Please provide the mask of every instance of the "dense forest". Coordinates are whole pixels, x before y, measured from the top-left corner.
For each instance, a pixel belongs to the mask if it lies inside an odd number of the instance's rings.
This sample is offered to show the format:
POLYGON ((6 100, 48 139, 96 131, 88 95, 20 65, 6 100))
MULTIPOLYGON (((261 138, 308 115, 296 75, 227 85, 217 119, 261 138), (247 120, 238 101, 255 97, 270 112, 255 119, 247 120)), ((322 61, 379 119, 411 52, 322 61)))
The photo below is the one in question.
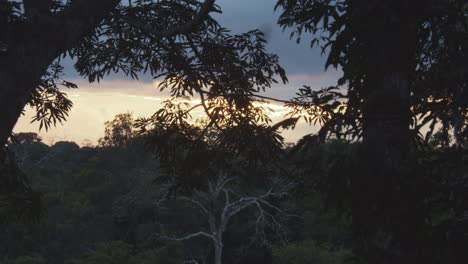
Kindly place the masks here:
MULTIPOLYGON (((80 147, 74 142, 58 142, 51 146, 45 145, 33 132, 16 135, 19 142, 11 146, 22 168, 31 179, 32 188, 42 194, 43 214, 37 222, 3 224, 0 238, 2 263, 185 263, 212 263, 214 253, 209 238, 202 236, 181 240, 176 239, 202 231, 210 232, 209 215, 191 201, 200 201, 215 217, 227 202, 223 194, 215 195, 208 185, 206 176, 198 175, 196 191, 187 188, 171 195, 164 177, 167 165, 153 153, 148 151, 137 136, 125 133, 125 139, 115 134, 103 139, 99 147, 80 147)), ((245 208, 234 213, 231 220, 227 220, 222 240, 224 245, 223 259, 225 263, 317 263, 338 263, 351 258, 351 236, 348 227, 350 220, 333 210, 325 210, 321 197, 317 193, 301 192, 299 186, 284 187, 299 181, 298 167, 282 172, 273 167, 244 168, 242 157, 232 161, 237 167, 232 169, 238 182, 213 183, 212 187, 229 192, 232 205, 240 199, 246 199, 245 208), (247 205, 249 197, 257 200, 261 205, 247 205), (265 187, 268 182, 272 189, 271 197, 265 195, 269 189, 265 187)), ((339 142, 331 142, 326 148, 335 151, 347 147, 339 142)), ((209 169, 198 164, 178 164, 201 172, 209 169)), ((303 184, 313 185, 320 173, 303 184)), ((218 170, 227 170, 223 167, 218 170)))
MULTIPOLYGON (((359 145, 336 139, 312 146, 290 144, 279 147, 273 160, 256 160, 249 151, 237 156, 212 146, 217 130, 204 140, 205 147, 201 152, 199 144, 192 150, 188 144, 167 144, 168 149, 153 149, 147 138, 134 128, 135 121, 130 113, 125 113, 106 123, 106 133, 97 146, 80 146, 73 142, 57 142, 51 146, 44 144, 36 133, 18 133, 10 146, 19 166, 28 176, 32 188, 40 194, 41 207, 39 219, 16 222, 7 221, 2 225, 0 238, 2 263, 14 264, 68 263, 73 264, 122 263, 215 263, 215 241, 208 236, 221 228, 222 262, 227 263, 366 263, 353 253, 353 239, 350 201, 353 195, 349 185, 349 178, 359 169, 355 167, 359 145), (222 215, 228 204, 232 210, 232 217, 223 221, 222 215), (210 216, 216 218, 213 230, 210 216)), ((427 149, 418 153, 418 163, 408 169, 423 175, 418 191, 424 193, 432 228, 426 227, 428 237, 436 248, 438 263, 453 263, 462 254, 466 239, 463 219, 457 218, 456 210, 464 210, 463 199, 466 195, 465 177, 468 170, 468 150, 445 146, 443 138, 438 134, 430 139, 427 149)))
POLYGON ((69 0, 12 1, 0 0, 0 217, 2 224, 0 235, 0 262, 9 264, 46 263, 90 264, 105 263, 267 263, 282 264, 329 263, 385 264, 444 263, 468 263, 468 225, 468 4, 463 0, 277 0, 274 10, 280 14, 277 22, 297 43, 308 39, 312 48, 322 49, 326 68, 336 68, 340 75, 335 85, 318 89, 304 84, 290 100, 270 97, 268 92, 273 85, 287 85, 288 76, 278 56, 267 49, 267 37, 259 29, 235 34, 222 26, 213 14, 223 15, 215 0, 69 0), (156 88, 171 95, 152 116, 136 118, 129 113, 122 113, 105 123, 105 133, 96 146, 80 146, 72 142, 58 142, 49 146, 35 133, 12 133, 26 106, 32 107, 36 113, 32 120, 45 130, 65 121, 73 105, 65 92, 78 86, 66 79, 65 61, 72 63, 78 75, 93 83, 117 75, 135 79, 147 77, 160 80, 156 88), (319 126, 318 132, 307 135, 294 144, 288 144, 280 133, 295 128, 300 121, 319 126), (274 123, 270 115, 272 103, 284 105, 288 110, 282 121, 274 123))

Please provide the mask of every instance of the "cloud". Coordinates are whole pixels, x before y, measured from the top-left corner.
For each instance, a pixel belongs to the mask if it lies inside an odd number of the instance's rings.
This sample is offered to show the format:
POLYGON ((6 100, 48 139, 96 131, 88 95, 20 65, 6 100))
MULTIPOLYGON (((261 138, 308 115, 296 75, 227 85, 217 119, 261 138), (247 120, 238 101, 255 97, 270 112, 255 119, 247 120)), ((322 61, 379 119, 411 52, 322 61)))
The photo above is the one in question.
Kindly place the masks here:
MULTIPOLYGON (((20 118, 14 130, 16 132, 38 132, 43 138, 46 143, 51 143, 64 140, 69 141, 74 141, 80 144, 88 140, 95 144, 104 134, 104 123, 113 119, 116 114, 127 112, 133 113, 135 117, 147 117, 151 115, 162 106, 162 101, 168 98, 167 94, 161 93, 154 88, 154 84, 150 84, 132 81, 121 80, 102 81, 98 87, 84 83, 79 85, 81 88, 68 91, 68 95, 72 100, 74 105, 67 120, 63 125, 59 124, 48 131, 39 131, 39 123, 30 123, 31 119, 34 114, 34 110, 28 107, 25 112, 25 115, 20 118)), ((307 125, 302 123, 293 131, 285 131, 284 134, 287 142, 294 142, 307 133, 314 131, 307 125)), ((274 111, 269 113, 274 123, 279 121, 284 117, 287 112, 286 108, 279 104, 269 104, 266 106, 274 111)), ((201 110, 194 112, 194 119, 205 114, 201 110)), ((199 99, 192 99, 191 104, 199 103, 199 99)))
MULTIPOLYGON (((142 75, 140 81, 130 80, 121 74, 112 74, 99 83, 89 83, 73 69, 73 61, 65 59, 66 79, 78 84, 79 89, 66 90, 73 102, 74 106, 66 123, 41 134, 47 142, 62 140, 72 140, 81 144, 85 138, 95 142, 104 134, 104 122, 112 119, 116 114, 128 111, 132 112, 137 116, 147 116, 153 113, 169 95, 168 91, 160 92, 157 88, 158 81, 153 80, 150 75, 142 75)), ((298 89, 303 85, 308 85, 316 89, 335 84, 340 72, 336 71, 324 71, 325 58, 321 54, 321 50, 317 48, 312 49, 307 37, 299 44, 289 38, 290 30, 283 31, 277 24, 278 12, 274 12, 273 8, 277 0, 219 0, 218 2, 224 13, 215 16, 223 26, 229 29, 234 33, 240 33, 255 29, 263 30, 268 40, 267 50, 278 55, 280 60, 280 64, 284 67, 290 80, 287 85, 275 85, 264 94, 283 99, 288 99, 294 96, 298 89)), ((30 109, 26 109, 26 115, 21 118, 15 128, 15 132, 24 131, 38 131, 38 123, 30 124, 31 117, 35 113, 30 109)), ((287 131, 283 133, 288 141, 295 141, 303 135, 316 129, 301 122, 294 131, 287 131)), ((282 109, 276 109, 275 121, 282 117, 282 109)))
MULTIPOLYGON (((125 96, 129 97, 136 96, 144 96, 146 100, 159 100, 170 97, 170 92, 166 90, 161 92, 158 88, 159 80, 152 80, 151 82, 123 79, 104 80, 98 83, 89 83, 88 81, 81 79, 73 79, 75 80, 70 80, 78 85, 79 89, 64 90, 69 94, 70 98, 75 99, 79 97, 80 92, 100 93, 102 96, 111 94, 121 96, 125 96)), ((304 73, 288 73, 289 82, 285 85, 281 83, 273 85, 271 89, 268 89, 265 93, 265 95, 287 100, 295 96, 297 89, 304 85, 308 85, 315 89, 319 89, 327 86, 336 85, 337 80, 343 73, 339 70, 334 70, 332 69, 325 72, 324 71, 304 73)))
MULTIPOLYGON (((320 47, 311 48, 310 43, 311 37, 306 34, 302 37, 303 41, 297 45, 295 39, 290 39, 290 29, 284 31, 277 23, 280 12, 273 11, 277 0, 218 0, 217 3, 222 9, 223 13, 213 15, 220 23, 224 27, 230 30, 233 34, 246 32, 250 30, 259 29, 265 33, 265 37, 268 41, 267 46, 268 51, 278 55, 280 60, 280 64, 284 67, 287 73, 291 75, 298 74, 313 74, 323 72, 326 58, 322 56, 320 47)), ((68 78, 73 79, 82 79, 73 68, 73 62, 68 59, 63 60, 68 78)), ((118 80, 127 78, 122 74, 112 74, 104 78, 107 80, 118 80)), ((142 83, 149 83, 153 82, 152 77, 148 74, 143 74, 139 76, 142 83)))
POLYGON ((281 84, 272 85, 271 89, 266 90, 262 95, 284 100, 288 100, 294 97, 297 93, 298 89, 305 85, 317 90, 325 87, 332 86, 337 84, 337 79, 342 75, 341 71, 330 70, 326 72, 303 74, 292 74, 288 75, 289 82, 285 85, 281 84))
MULTIPOLYGON (((85 139, 95 142, 104 135, 104 122, 112 119, 116 114, 124 112, 132 112, 135 116, 142 117, 148 116, 155 112, 161 105, 162 100, 168 97, 168 95, 157 91, 154 84, 135 81, 119 80, 113 80, 109 81, 104 81, 99 84, 78 83, 80 88, 66 91, 70 99, 73 101, 74 105, 66 122, 62 125, 59 124, 48 131, 40 131, 41 136, 48 142, 53 142, 61 140, 70 140, 80 143, 85 139)), ((29 123, 34 114, 34 110, 28 107, 25 112, 25 115, 20 118, 15 128, 15 132, 39 131, 39 123, 29 123)))
POLYGON ((338 78, 340 78, 342 74, 342 71, 338 70, 329 70, 325 72, 321 72, 306 74, 302 73, 298 74, 292 74, 288 76, 289 80, 292 82, 321 82, 319 83, 326 82, 336 82, 338 78))
POLYGON ((281 65, 285 68, 288 74, 306 74, 324 72, 325 58, 321 53, 321 49, 316 47, 311 49, 310 44, 311 36, 304 35, 301 43, 297 44, 295 39, 290 39, 291 30, 287 29, 283 30, 277 23, 280 12, 273 10, 277 0, 220 0, 218 2, 224 13, 215 16, 223 26, 229 29, 234 33, 240 33, 255 29, 263 30, 266 35, 268 51, 279 55, 281 65))
POLYGON ((119 94, 132 95, 139 96, 137 95, 156 96, 162 96, 168 97, 170 92, 161 92, 157 87, 160 81, 154 80, 150 82, 146 82, 137 80, 125 79, 119 78, 121 79, 112 79, 108 80, 106 79, 100 82, 89 83, 88 81, 81 79, 76 79, 70 80, 78 85, 78 89, 74 89, 64 90, 70 95, 75 94, 81 92, 87 92, 105 94, 119 94))

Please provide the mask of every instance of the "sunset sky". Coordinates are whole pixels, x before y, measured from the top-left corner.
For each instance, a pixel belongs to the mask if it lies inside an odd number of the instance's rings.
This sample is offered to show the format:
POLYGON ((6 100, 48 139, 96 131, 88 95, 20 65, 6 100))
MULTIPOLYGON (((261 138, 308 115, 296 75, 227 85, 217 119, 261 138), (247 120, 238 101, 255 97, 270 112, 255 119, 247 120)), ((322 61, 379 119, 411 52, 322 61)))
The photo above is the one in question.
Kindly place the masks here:
MULTIPOLYGON (((80 88, 66 91, 74 105, 69 117, 65 123, 47 131, 39 131, 39 123, 29 123, 34 112, 28 108, 15 127, 15 132, 24 132, 29 131, 38 132, 47 144, 64 140, 76 142, 81 145, 86 141, 96 143, 99 138, 103 136, 104 130, 103 126, 104 122, 112 119, 116 114, 124 112, 131 112, 136 116, 148 116, 155 112, 167 95, 156 89, 157 81, 152 80, 151 76, 143 76, 140 81, 131 80, 119 75, 112 76, 99 83, 90 84, 73 70, 71 61, 64 65, 66 69, 65 79, 76 83, 80 88)), ((284 99, 290 99, 302 85, 308 85, 314 88, 318 88, 335 84, 339 73, 334 70, 324 71, 324 59, 317 48, 311 49, 306 37, 300 45, 289 39, 289 32, 285 32, 276 24, 278 13, 273 10, 276 0, 217 0, 224 13, 216 16, 221 24, 235 33, 243 32, 254 29, 259 29, 264 32, 268 41, 268 50, 279 55, 281 64, 286 70, 290 82, 285 85, 277 85, 267 92, 268 96, 284 99)), ((283 134, 288 142, 294 142, 305 134, 312 132, 314 128, 301 123, 294 131, 287 131, 283 134)), ((276 112, 273 117, 273 121, 280 121, 286 112, 281 105, 272 105, 276 112)))

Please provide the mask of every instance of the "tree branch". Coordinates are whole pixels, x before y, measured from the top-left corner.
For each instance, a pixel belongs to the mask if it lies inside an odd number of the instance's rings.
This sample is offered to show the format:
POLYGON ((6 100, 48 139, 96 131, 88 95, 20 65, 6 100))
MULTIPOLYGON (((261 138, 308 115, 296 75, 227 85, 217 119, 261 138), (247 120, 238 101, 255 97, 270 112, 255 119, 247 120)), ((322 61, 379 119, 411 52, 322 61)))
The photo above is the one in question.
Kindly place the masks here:
POLYGON ((164 31, 156 31, 146 25, 141 24, 136 21, 128 20, 128 24, 143 31, 145 33, 151 38, 154 39, 167 38, 183 34, 187 34, 194 31, 198 26, 202 24, 211 11, 215 11, 220 12, 213 8, 214 4, 216 0, 205 0, 201 6, 200 10, 194 18, 187 23, 176 27, 169 28, 164 31))
POLYGON ((196 199, 185 197, 181 197, 182 200, 190 201, 192 203, 198 206, 201 210, 209 215, 211 214, 209 210, 199 201, 194 200, 196 199))
POLYGON ((197 237, 202 236, 207 237, 211 239, 215 242, 216 242, 216 238, 212 235, 202 231, 198 231, 200 232, 190 234, 183 237, 178 238, 165 236, 161 236, 158 238, 162 239, 176 241, 183 241, 191 239, 197 237))

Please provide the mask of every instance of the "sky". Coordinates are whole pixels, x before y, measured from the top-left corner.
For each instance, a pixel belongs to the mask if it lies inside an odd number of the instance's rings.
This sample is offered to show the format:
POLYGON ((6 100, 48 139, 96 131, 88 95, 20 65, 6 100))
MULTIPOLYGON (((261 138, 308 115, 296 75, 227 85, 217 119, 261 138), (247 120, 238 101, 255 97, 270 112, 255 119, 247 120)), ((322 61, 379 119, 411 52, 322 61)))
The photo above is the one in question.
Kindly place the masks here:
MULTIPOLYGON (((21 117, 13 132, 38 132, 46 143, 51 144, 58 141, 74 141, 81 145, 90 143, 94 144, 104 135, 104 122, 111 120, 117 113, 130 112, 137 117, 149 116, 159 108, 167 94, 161 93, 156 87, 157 83, 149 75, 139 81, 129 79, 119 75, 112 76, 98 83, 89 83, 72 69, 72 61, 64 64, 66 74, 65 79, 78 84, 79 88, 66 91, 74 105, 66 122, 46 131, 39 131, 39 124, 30 122, 34 112, 31 108, 25 109, 25 115, 21 117)), ((311 48, 307 38, 303 38, 302 42, 298 44, 289 38, 290 34, 288 31, 284 32, 276 22, 280 12, 274 10, 275 0, 218 0, 217 3, 224 13, 215 15, 221 25, 229 29, 234 33, 239 33, 255 29, 263 31, 268 42, 267 50, 278 55, 280 59, 280 64, 285 68, 289 81, 286 85, 280 84, 276 85, 266 92, 266 95, 282 99, 288 99, 294 96, 298 88, 307 85, 316 89, 335 84, 340 72, 335 70, 329 70, 325 72, 324 65, 325 59, 318 48, 311 48)), ((295 142, 306 134, 314 132, 318 129, 301 122, 294 131, 286 131, 282 134, 287 142, 295 142)), ((271 107, 277 111, 272 116, 273 122, 280 121, 286 112, 285 108, 276 104, 271 107)))

